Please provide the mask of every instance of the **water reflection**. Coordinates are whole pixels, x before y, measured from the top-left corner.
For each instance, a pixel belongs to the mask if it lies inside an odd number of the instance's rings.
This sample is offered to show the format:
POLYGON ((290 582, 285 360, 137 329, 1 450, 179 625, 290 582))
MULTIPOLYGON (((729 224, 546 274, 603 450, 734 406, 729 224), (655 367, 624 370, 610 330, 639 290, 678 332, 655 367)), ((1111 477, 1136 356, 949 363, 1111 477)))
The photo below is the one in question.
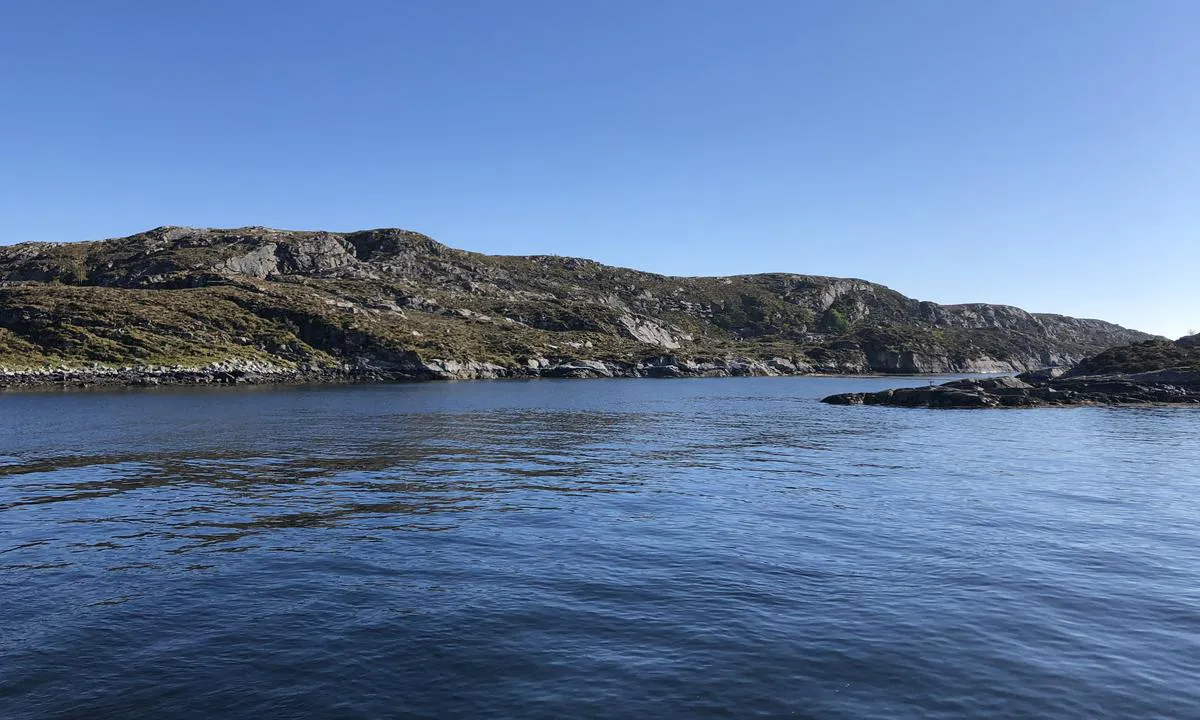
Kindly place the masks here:
POLYGON ((988 707, 1001 716, 1079 716, 1098 702, 1117 717, 1182 716, 1199 701, 1186 659, 1197 655, 1195 497, 1197 416, 1148 412, 931 412, 823 406, 815 399, 831 392, 872 388, 873 381, 782 380, 486 384, 241 392, 0 396, 0 716, 427 716, 658 716, 666 706, 685 716, 963 717, 988 707))
MULTIPOLYGON (((55 504, 54 518, 61 525, 113 525, 113 541, 70 546, 74 549, 107 550, 152 540, 160 550, 174 554, 208 550, 287 530, 353 525, 360 531, 409 530, 443 530, 454 526, 451 514, 487 510, 502 511, 547 505, 539 496, 626 492, 643 484, 637 473, 612 466, 612 453, 633 438, 645 417, 609 412, 550 412, 527 410, 436 415, 415 424, 411 415, 384 416, 365 423, 311 426, 300 431, 323 438, 307 451, 268 456, 225 451, 143 449, 131 452, 32 458, 1 466, 0 512, 55 504), (118 528, 149 527, 153 530, 123 533, 118 528)), ((9 547, 9 551, 36 547, 50 541, 40 540, 9 547)))

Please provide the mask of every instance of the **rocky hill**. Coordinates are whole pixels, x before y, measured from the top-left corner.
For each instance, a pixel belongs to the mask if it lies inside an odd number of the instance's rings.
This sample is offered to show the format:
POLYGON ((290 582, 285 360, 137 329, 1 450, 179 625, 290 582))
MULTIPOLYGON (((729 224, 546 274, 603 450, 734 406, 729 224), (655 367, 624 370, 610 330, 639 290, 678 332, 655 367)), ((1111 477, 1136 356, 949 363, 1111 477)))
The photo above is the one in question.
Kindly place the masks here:
POLYGON ((1129 374, 1171 369, 1200 372, 1200 335, 1192 335, 1173 342, 1162 339, 1158 339, 1112 348, 1082 361, 1068 371, 1066 376, 1089 376, 1120 373, 1129 374))
POLYGON ((453 249, 415 232, 387 229, 345 233, 284 231, 258 227, 227 229, 164 227, 124 238, 80 243, 30 243, 0 248, 0 384, 64 381, 93 382, 199 382, 240 380, 405 379, 560 376, 1016 371, 1072 363, 1110 347, 1152 338, 1106 322, 1040 314, 998 305, 942 305, 914 300, 880 285, 860 280, 778 273, 717 278, 669 277, 559 256, 490 256, 453 249))

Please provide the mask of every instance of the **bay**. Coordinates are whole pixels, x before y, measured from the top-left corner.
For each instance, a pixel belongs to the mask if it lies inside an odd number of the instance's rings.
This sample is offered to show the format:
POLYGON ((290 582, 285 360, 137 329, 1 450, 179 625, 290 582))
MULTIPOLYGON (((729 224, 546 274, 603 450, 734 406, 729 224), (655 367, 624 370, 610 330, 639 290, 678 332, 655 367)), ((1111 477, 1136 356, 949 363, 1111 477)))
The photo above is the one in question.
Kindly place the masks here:
POLYGON ((822 395, 930 382, 926 378, 797 378, 678 380, 511 381, 404 385, 0 393, 0 718, 754 717, 872 718, 1053 717, 1196 717, 1200 706, 1200 413, 1186 408, 1090 408, 984 411, 822 406, 822 395))

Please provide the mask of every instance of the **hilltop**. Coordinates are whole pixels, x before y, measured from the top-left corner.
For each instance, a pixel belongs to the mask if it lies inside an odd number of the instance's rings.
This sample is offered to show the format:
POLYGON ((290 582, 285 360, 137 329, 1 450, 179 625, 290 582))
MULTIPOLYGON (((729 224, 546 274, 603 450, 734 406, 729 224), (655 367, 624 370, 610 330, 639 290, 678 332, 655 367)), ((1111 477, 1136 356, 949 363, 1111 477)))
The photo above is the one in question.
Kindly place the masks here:
POLYGON ((943 305, 911 299, 884 286, 862 280, 782 273, 720 277, 670 277, 560 256, 491 256, 454 249, 416 232, 388 228, 345 233, 277 230, 259 227, 220 229, 163 227, 127 237, 94 242, 21 244, 0 249, 0 384, 44 382, 177 382, 640 375, 686 375, 1020 371, 1073 363, 1111 347, 1152 339, 1149 335, 1107 323, 985 304, 943 305))

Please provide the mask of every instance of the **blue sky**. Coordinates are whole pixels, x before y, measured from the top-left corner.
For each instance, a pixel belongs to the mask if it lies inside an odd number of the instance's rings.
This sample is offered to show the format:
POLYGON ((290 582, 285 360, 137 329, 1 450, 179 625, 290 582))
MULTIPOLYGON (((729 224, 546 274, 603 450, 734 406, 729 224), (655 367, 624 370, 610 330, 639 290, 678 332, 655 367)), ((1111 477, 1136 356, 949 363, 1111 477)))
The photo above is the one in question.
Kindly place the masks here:
POLYGON ((1103 319, 1175 337, 1200 324, 1200 2, 1086 0, 1025 2, 604 0, 395 2, 376 0, 182 3, 123 0, 43 2, 0 0, 0 242, 98 239, 168 224, 346 230, 382 226, 411 227, 457 247, 489 253, 558 253, 674 275, 782 271, 862 277, 938 302, 992 302, 1103 319))

